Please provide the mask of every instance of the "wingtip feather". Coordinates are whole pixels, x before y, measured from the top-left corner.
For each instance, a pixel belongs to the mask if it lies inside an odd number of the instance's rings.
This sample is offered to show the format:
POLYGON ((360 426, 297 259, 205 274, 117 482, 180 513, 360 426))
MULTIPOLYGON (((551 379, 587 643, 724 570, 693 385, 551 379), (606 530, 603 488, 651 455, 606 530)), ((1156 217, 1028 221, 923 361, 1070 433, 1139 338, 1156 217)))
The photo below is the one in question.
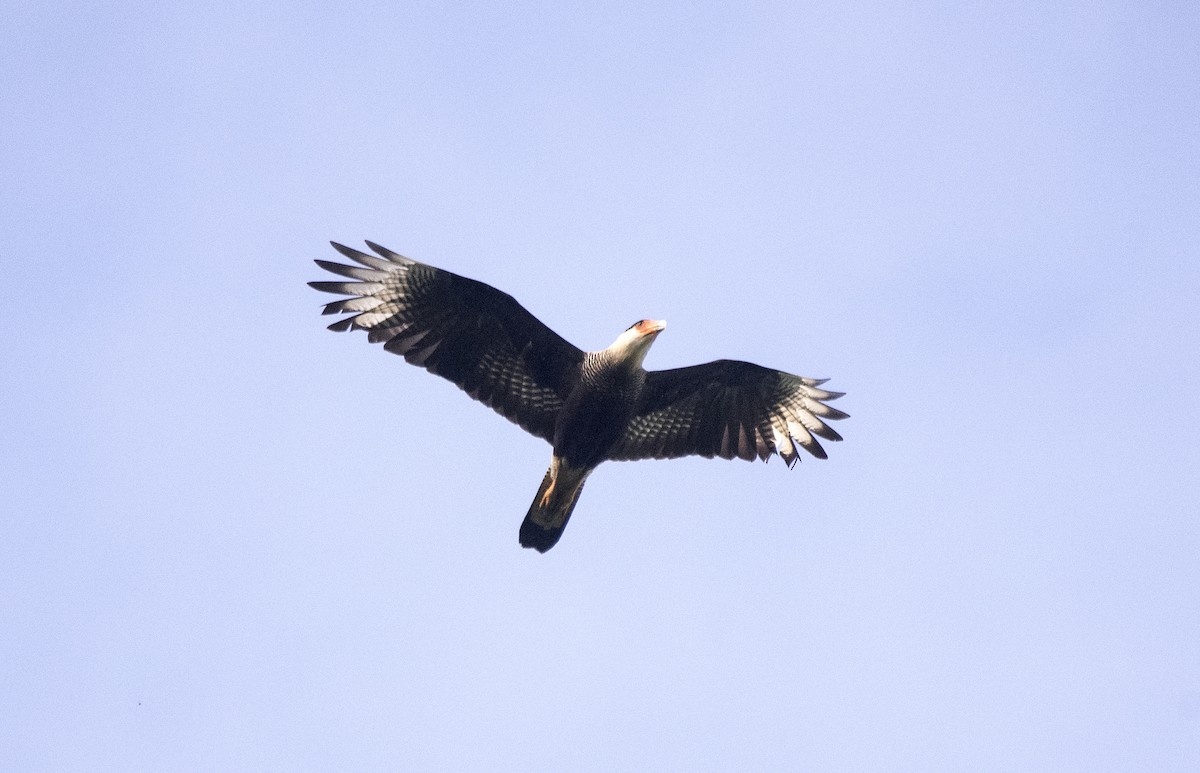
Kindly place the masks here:
POLYGON ((313 281, 306 283, 312 288, 319 291, 329 293, 347 295, 354 294, 350 291, 346 291, 346 282, 324 281, 313 281))
POLYGON ((353 259, 356 254, 361 254, 358 250, 347 246, 335 241, 330 241, 331 246, 338 252, 347 257, 353 259))
POLYGON ((369 240, 364 240, 365 244, 372 250, 382 257, 394 262, 403 263, 410 261, 404 256, 378 244, 369 240))

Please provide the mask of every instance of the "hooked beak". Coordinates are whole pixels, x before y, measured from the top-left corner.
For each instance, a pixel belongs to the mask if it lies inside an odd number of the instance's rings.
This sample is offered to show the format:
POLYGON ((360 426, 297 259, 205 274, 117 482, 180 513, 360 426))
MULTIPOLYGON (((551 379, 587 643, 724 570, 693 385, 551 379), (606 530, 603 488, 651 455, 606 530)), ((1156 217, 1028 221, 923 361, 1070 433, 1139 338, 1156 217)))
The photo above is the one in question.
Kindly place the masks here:
POLYGON ((643 336, 652 335, 656 335, 662 332, 666 327, 666 320, 643 320, 638 326, 638 332, 643 336))

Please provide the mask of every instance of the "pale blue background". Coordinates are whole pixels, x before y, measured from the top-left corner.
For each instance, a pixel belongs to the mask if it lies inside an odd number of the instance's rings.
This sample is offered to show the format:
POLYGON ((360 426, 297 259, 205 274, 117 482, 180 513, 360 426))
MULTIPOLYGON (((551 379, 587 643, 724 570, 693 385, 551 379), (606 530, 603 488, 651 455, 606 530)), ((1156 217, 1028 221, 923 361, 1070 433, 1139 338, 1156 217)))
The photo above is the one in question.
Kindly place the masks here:
POLYGON ((607 4, 427 3, 57 4, 6 2, 0 51, 4 260, 0 560, 0 768, 7 770, 445 770, 1200 771, 1200 521, 1196 502, 1200 317, 1200 8, 1194 3, 607 4), (660 369, 731 356, 831 380, 852 415, 828 461, 786 466, 698 460, 604 466, 593 477, 562 543, 545 557, 517 547, 517 527, 548 463, 549 448, 438 380, 354 336, 325 332, 311 259, 336 257, 325 242, 365 239, 502 287, 577 345, 598 349, 642 316, 669 320, 646 365, 660 369))

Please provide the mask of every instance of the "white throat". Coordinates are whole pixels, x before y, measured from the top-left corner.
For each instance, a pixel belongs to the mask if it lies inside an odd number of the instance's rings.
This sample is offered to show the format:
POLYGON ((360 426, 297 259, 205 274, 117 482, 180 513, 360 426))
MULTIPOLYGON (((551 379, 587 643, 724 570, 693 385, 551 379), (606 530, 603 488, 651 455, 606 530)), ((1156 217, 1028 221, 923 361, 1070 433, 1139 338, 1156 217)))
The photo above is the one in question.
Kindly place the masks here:
POLYGON ((665 328, 665 323, 645 320, 631 327, 621 334, 607 349, 614 359, 634 368, 640 368, 648 352, 661 330, 665 328))

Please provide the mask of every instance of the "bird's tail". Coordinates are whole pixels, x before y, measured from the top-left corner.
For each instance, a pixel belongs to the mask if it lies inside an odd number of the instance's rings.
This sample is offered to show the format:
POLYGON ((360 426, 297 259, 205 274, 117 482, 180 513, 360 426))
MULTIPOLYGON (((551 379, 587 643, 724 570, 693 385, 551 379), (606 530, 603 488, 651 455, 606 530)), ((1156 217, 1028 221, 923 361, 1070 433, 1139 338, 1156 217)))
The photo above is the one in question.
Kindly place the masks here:
POLYGON ((519 534, 520 543, 523 547, 536 549, 540 553, 545 553, 557 543, 574 509, 590 470, 574 469, 556 459, 548 470, 521 526, 519 534))

